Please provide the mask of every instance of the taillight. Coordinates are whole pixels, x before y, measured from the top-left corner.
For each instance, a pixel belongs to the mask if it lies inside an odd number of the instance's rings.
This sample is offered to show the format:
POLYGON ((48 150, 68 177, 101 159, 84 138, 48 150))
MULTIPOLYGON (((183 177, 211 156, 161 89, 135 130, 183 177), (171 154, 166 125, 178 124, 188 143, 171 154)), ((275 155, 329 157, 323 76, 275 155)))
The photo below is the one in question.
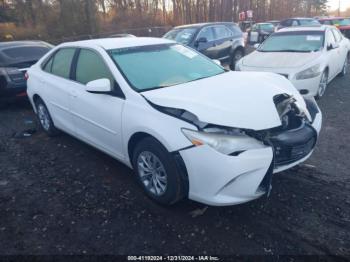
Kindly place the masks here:
POLYGON ((11 81, 18 83, 26 81, 25 80, 24 73, 20 71, 16 68, 5 68, 5 72, 6 72, 11 81))
POLYGON ((29 79, 29 75, 27 71, 24 75, 25 80, 28 80, 29 79))

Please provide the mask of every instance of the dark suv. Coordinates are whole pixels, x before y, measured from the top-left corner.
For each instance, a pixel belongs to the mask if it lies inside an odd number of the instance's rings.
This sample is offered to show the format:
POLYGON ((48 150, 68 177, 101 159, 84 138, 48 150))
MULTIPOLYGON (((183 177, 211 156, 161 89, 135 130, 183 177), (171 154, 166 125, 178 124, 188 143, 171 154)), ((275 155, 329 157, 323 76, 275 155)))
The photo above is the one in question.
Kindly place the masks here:
POLYGON ((235 62, 244 56, 245 52, 244 45, 244 38, 241 29, 235 23, 229 22, 223 22, 219 23, 206 23, 185 25, 174 28, 162 37, 173 40, 193 48, 197 50, 212 59, 220 60, 221 63, 230 65, 231 69, 234 69, 235 62))
POLYGON ((315 19, 311 18, 292 18, 288 19, 281 21, 277 27, 277 30, 287 27, 302 26, 311 26, 320 25, 319 21, 315 19))
POLYGON ((26 96, 26 84, 25 73, 28 68, 35 63, 46 53, 52 48, 52 45, 39 41, 16 41, 12 42, 0 42, 0 107, 11 101, 22 98, 26 96))

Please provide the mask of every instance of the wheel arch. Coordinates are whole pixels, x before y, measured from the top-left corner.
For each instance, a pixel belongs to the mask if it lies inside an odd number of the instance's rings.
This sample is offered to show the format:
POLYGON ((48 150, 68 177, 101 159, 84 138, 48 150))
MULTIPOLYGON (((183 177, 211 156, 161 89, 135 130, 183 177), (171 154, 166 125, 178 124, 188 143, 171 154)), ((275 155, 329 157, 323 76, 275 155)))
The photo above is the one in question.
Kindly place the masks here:
POLYGON ((38 101, 41 100, 43 101, 41 97, 37 94, 34 94, 32 97, 33 110, 35 111, 35 114, 37 110, 36 107, 38 101))
MULTIPOLYGON (((164 143, 158 139, 154 136, 146 132, 135 132, 130 138, 127 145, 127 149, 128 157, 130 162, 130 166, 133 167, 132 161, 133 155, 133 153, 138 143, 144 139, 149 137, 156 140, 168 150, 164 143)), ((188 196, 189 190, 189 182, 187 169, 185 163, 180 154, 178 150, 173 152, 169 152, 172 156, 177 166, 179 171, 181 172, 181 176, 185 186, 184 191, 185 195, 188 196)))

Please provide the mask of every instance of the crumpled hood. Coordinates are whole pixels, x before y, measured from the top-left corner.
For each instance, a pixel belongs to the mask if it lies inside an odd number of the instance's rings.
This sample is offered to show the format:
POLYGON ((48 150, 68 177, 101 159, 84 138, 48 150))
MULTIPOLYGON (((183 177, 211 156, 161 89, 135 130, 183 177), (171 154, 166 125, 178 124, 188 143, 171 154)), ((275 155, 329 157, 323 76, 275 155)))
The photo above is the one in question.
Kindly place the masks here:
POLYGON ((165 88, 147 91, 142 93, 146 99, 157 105, 161 106, 187 110, 196 115, 200 121, 223 126, 259 130, 267 129, 280 126, 281 122, 275 105, 272 98, 277 95, 286 93, 295 97, 301 107, 306 110, 305 102, 301 96, 291 83, 283 77, 272 73, 244 72, 228 72, 217 76, 196 81, 165 88))
POLYGON ((296 68, 301 67, 313 61, 318 58, 321 54, 321 52, 300 53, 286 52, 263 52, 255 51, 248 55, 243 58, 242 63, 245 66, 265 68, 296 68))

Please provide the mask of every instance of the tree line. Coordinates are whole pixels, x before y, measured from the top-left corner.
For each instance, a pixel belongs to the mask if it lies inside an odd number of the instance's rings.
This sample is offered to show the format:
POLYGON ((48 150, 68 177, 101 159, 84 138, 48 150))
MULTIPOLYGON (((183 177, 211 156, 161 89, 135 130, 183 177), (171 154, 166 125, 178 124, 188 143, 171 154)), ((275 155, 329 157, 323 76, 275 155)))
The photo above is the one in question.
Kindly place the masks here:
POLYGON ((139 28, 158 26, 172 26, 183 24, 213 21, 238 21, 240 11, 252 10, 254 14, 253 21, 277 20, 294 16, 306 16, 310 17, 325 14, 327 10, 327 0, 0 0, 0 37, 12 37, 16 39, 34 37, 44 39, 55 39, 66 37, 84 35, 94 35, 104 32, 117 32, 124 29, 139 28))

